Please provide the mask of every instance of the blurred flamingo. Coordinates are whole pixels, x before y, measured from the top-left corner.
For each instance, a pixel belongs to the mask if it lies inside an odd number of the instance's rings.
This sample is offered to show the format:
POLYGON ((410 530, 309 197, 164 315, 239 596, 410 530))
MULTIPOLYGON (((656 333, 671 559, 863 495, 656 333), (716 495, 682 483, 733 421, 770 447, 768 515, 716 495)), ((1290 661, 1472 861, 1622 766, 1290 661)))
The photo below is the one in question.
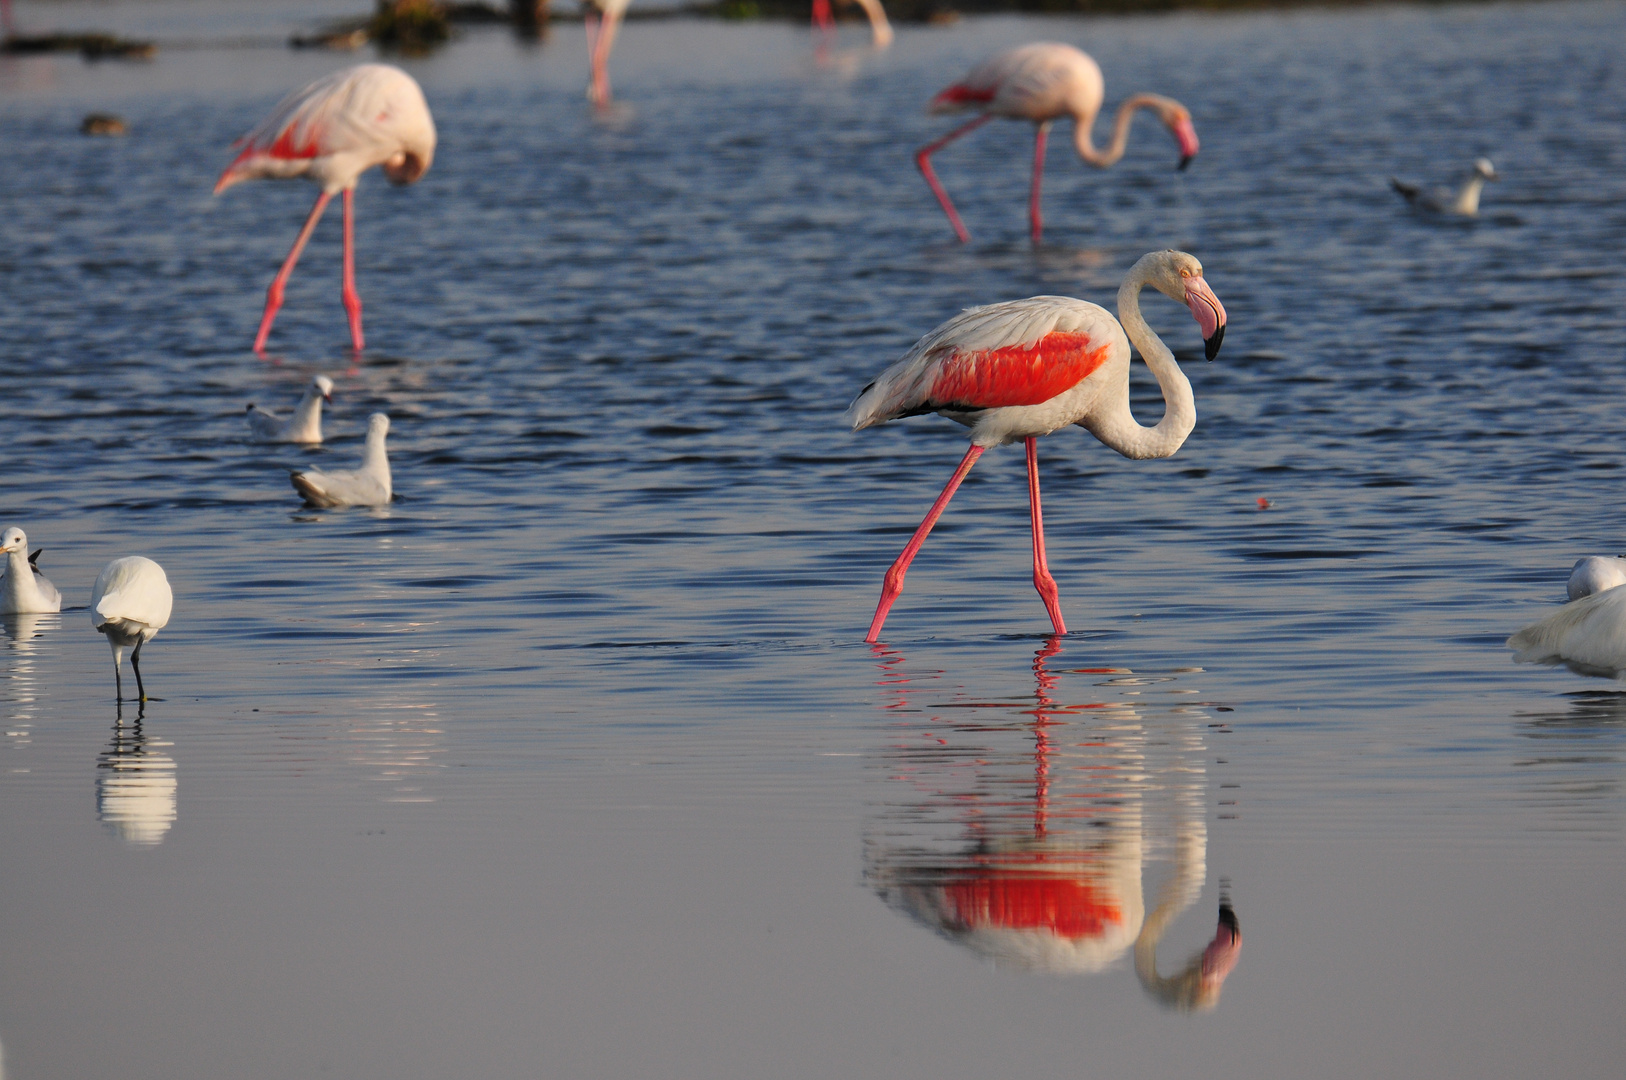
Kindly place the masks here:
POLYGON ((1189 111, 1177 100, 1150 93, 1135 94, 1118 107, 1110 143, 1103 151, 1093 145, 1092 127, 1104 99, 1104 81, 1099 67, 1091 57, 1073 46, 1055 43, 1034 43, 1002 52, 971 71, 964 79, 940 92, 929 105, 932 114, 977 110, 983 114, 916 152, 916 161, 962 242, 969 241, 968 233, 930 164, 931 154, 995 117, 1032 121, 1037 125, 1030 206, 1032 240, 1039 243, 1042 232, 1040 200, 1042 172, 1049 127, 1056 120, 1070 115, 1074 121, 1074 140, 1077 153, 1086 163, 1102 169, 1115 164, 1124 154, 1134 113, 1143 108, 1152 109, 1172 133, 1180 149, 1182 171, 1200 149, 1189 111))
MULTIPOLYGON (((846 2, 855 2, 862 7, 871 24, 873 46, 877 49, 887 49, 893 41, 894 35, 880 0, 846 0, 846 2)), ((830 0, 812 0, 812 24, 828 37, 834 33, 834 21, 830 0)))
POLYGON ((1126 458, 1138 459, 1172 457, 1194 427, 1196 416, 1191 388, 1169 349, 1147 325, 1139 310, 1139 293, 1145 284, 1188 306, 1201 328, 1208 360, 1218 353, 1226 323, 1225 309, 1205 281, 1199 260, 1184 252, 1162 251, 1145 255, 1131 268, 1118 293, 1119 321, 1098 305, 1066 297, 1044 296, 968 309, 935 329, 861 392, 846 414, 855 431, 894 419, 934 412, 971 428, 971 444, 953 476, 885 577, 882 594, 865 641, 875 642, 915 555, 971 467, 987 448, 1024 440, 1026 445, 1033 548, 1033 579, 1058 634, 1066 633, 1056 585, 1046 561, 1035 439, 1076 422, 1126 458), (1154 374, 1165 399, 1165 414, 1153 429, 1139 426, 1130 410, 1128 385, 1131 341, 1154 374))
POLYGON ((610 101, 610 87, 607 64, 619 26, 631 0, 584 0, 583 6, 591 66, 591 79, 587 95, 596 107, 606 107, 610 101))
POLYGON ((245 179, 308 177, 323 187, 271 287, 253 348, 262 354, 291 273, 333 194, 342 191, 344 220, 342 301, 348 314, 353 346, 358 354, 363 348, 362 309, 354 278, 353 193, 361 173, 378 164, 392 184, 412 184, 430 168, 436 144, 436 130, 420 87, 407 73, 389 65, 363 64, 329 74, 285 98, 267 119, 233 145, 243 148, 214 185, 216 194, 245 179))

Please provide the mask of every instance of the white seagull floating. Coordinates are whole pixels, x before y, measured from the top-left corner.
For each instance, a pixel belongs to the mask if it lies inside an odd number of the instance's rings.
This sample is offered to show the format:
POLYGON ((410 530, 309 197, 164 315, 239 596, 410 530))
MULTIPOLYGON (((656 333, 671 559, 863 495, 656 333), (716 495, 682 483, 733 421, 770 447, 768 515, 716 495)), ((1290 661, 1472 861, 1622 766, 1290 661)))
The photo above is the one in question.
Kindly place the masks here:
POLYGON ((166 574, 156 562, 142 556, 131 556, 115 560, 107 565, 98 577, 93 588, 90 605, 94 628, 107 637, 113 652, 117 695, 122 700, 120 669, 124 649, 133 646, 131 661, 137 678, 139 699, 147 701, 139 667, 139 657, 142 646, 167 624, 172 610, 173 596, 166 574))
POLYGON ((1431 212, 1464 216, 1477 216, 1480 197, 1485 182, 1498 180, 1499 176, 1491 162, 1485 158, 1478 158, 1467 180, 1455 195, 1443 188, 1431 193, 1391 177, 1391 183, 1395 191, 1414 207, 1431 212))
POLYGON ((323 442, 321 425, 323 401, 331 402, 333 383, 326 375, 316 375, 311 381, 292 416, 285 418, 250 403, 247 407, 246 419, 255 437, 261 441, 314 444, 323 442))
POLYGON ((392 478, 384 442, 391 422, 384 413, 374 413, 369 418, 365 447, 360 469, 324 473, 314 469, 291 473, 291 483, 308 505, 323 508, 350 506, 387 506, 392 500, 392 478))
POLYGON ((29 554, 27 536, 21 528, 10 527, 0 537, 0 552, 6 553, 7 559, 3 574, 0 578, 0 613, 55 613, 61 610, 60 591, 38 570, 37 561, 42 549, 29 554))
POLYGON ((1576 561, 1567 584, 1567 597, 1573 601, 1626 584, 1626 557, 1586 556, 1576 561))

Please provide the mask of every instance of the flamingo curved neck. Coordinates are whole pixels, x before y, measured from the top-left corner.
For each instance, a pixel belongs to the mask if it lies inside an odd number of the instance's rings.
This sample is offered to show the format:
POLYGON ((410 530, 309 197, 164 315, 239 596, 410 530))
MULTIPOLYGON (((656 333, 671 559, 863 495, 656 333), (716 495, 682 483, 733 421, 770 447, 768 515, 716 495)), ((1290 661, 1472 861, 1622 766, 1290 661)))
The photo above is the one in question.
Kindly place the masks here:
POLYGON ((1165 413, 1155 427, 1147 428, 1136 421, 1130 408, 1127 375, 1122 398, 1083 422, 1105 444, 1131 459, 1165 458, 1174 455, 1194 428, 1196 415, 1191 385, 1177 364, 1172 353, 1146 323, 1140 312, 1138 297, 1146 278, 1137 272, 1125 281, 1118 293, 1119 320, 1130 340, 1156 378, 1165 401, 1165 413))
POLYGON ((1075 115, 1074 139, 1076 150, 1080 158, 1090 165, 1100 168, 1110 167, 1120 160, 1125 153, 1130 129, 1135 113, 1141 108, 1154 108, 1160 101, 1152 95, 1141 94, 1130 97, 1121 104, 1116 113, 1110 142, 1104 150, 1099 150, 1094 146, 1092 131, 1096 115, 1075 115))

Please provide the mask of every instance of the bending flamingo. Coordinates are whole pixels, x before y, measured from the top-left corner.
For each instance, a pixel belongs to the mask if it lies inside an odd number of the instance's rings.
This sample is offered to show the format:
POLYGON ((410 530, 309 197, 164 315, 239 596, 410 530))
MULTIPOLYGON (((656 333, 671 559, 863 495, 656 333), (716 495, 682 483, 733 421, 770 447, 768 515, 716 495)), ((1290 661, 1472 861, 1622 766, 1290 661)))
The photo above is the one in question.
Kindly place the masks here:
POLYGON ((935 412, 971 428, 971 444, 954 474, 888 573, 866 641, 875 643, 911 562, 969 470, 986 449, 1022 440, 1026 446, 1033 548, 1033 579, 1058 634, 1066 633, 1057 588, 1046 561, 1035 440, 1072 423, 1082 425, 1107 446, 1132 459, 1172 457, 1193 429, 1196 417, 1191 387, 1166 345, 1150 329, 1140 314, 1139 293, 1145 284, 1188 306, 1202 330, 1208 360, 1218 353, 1226 323, 1225 310, 1204 279, 1201 264, 1190 254, 1167 250, 1144 255, 1129 272, 1118 293, 1119 320, 1094 303, 1049 295, 968 309, 928 334, 860 394, 846 413, 855 431, 899 418, 935 412), (1154 428, 1141 427, 1130 410, 1128 383, 1131 341, 1157 379, 1165 401, 1165 414, 1154 428))
MULTIPOLYGON (((894 34, 880 0, 846 0, 846 2, 856 2, 862 7, 871 24, 873 46, 877 49, 886 49, 893 42, 894 34)), ((812 0, 812 21, 814 26, 828 36, 834 32, 834 21, 830 0, 812 0)))
POLYGON ((1056 119, 1072 116, 1076 151, 1086 163, 1099 168, 1111 167, 1124 155, 1134 112, 1150 108, 1169 129, 1180 147, 1182 171, 1199 151, 1199 142, 1187 108, 1170 98, 1144 92, 1130 97, 1118 107, 1110 143, 1103 151, 1093 144, 1092 128, 1105 96, 1101 70, 1091 57, 1071 45, 1037 42, 1002 52, 971 71, 964 79, 939 93, 931 102, 930 111, 937 114, 979 109, 981 115, 918 151, 915 160, 962 242, 969 241, 968 233, 930 165, 930 154, 995 117, 1032 121, 1037 125, 1030 206, 1032 241, 1039 242, 1042 231, 1040 200, 1042 172, 1049 128, 1056 119))
POLYGON ((275 316, 282 305, 285 286, 304 248, 334 193, 342 191, 344 220, 342 300, 347 312, 354 350, 363 350, 362 309, 354 278, 353 193, 361 173, 378 164, 392 184, 412 184, 430 168, 436 144, 436 131, 420 87, 408 74, 390 65, 364 64, 327 75, 285 98, 266 121, 235 143, 243 149, 217 180, 215 194, 247 179, 309 177, 323 188, 270 288, 253 349, 262 354, 275 316))
POLYGON ((588 97, 596 107, 604 107, 610 103, 610 87, 607 64, 618 28, 631 0, 586 0, 583 5, 591 67, 591 79, 588 90, 588 97))

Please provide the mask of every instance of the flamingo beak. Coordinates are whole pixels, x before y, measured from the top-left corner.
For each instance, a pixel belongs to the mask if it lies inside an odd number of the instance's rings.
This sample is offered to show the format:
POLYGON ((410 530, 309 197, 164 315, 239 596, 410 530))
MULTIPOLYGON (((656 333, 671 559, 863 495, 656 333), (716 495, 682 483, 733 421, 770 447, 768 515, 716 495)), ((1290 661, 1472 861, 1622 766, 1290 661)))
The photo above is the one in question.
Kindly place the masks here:
POLYGON ((1227 317, 1222 304, 1201 276, 1185 279, 1185 300, 1200 328, 1204 339, 1206 360, 1212 361, 1218 353, 1223 339, 1227 317))
POLYGON ((1181 158, 1176 171, 1184 171, 1200 149, 1200 143, 1189 115, 1183 115, 1170 124, 1170 128, 1179 146, 1181 158))

